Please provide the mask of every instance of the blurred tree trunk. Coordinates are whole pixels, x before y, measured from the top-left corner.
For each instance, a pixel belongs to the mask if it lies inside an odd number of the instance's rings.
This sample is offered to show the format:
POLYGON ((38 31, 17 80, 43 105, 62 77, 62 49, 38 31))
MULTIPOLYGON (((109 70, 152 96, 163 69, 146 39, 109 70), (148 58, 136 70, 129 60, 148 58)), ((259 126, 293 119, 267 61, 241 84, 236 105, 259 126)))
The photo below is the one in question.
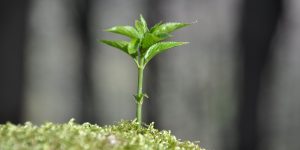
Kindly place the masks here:
POLYGON ((259 98, 262 84, 262 78, 265 74, 266 68, 271 59, 272 50, 271 45, 282 10, 282 0, 245 0, 242 7, 242 16, 239 36, 242 61, 242 70, 241 75, 242 79, 240 87, 241 93, 239 100, 238 119, 238 137, 239 141, 238 146, 238 150, 254 150, 259 149, 260 142, 262 137, 258 120, 258 109, 262 99, 259 98))
POLYGON ((3 122, 9 121, 13 123, 19 123, 22 118, 23 95, 24 73, 24 53, 26 38, 26 31, 27 19, 29 0, 11 0, 9 1, 4 1, 0 2, 0 72, 0 102, 1 100, 0 109, 0 123, 5 123, 3 122))
MULTIPOLYGON (((160 113, 158 99, 159 79, 159 74, 158 70, 159 70, 158 66, 159 62, 155 57, 147 66, 146 68, 148 69, 146 77, 146 88, 145 92, 149 95, 150 99, 149 101, 145 100, 146 112, 146 119, 145 119, 147 123, 154 122, 156 122, 156 128, 159 128, 159 119, 160 121, 159 115, 160 113)), ((147 0, 145 4, 146 8, 146 12, 145 16, 148 23, 148 27, 152 27, 152 26, 160 21, 162 21, 164 15, 163 10, 160 6, 162 6, 161 4, 165 0, 147 0)))
POLYGON ((91 0, 77 0, 75 6, 76 4, 75 13, 75 25, 77 25, 77 31, 79 38, 81 47, 80 56, 81 62, 80 71, 81 77, 80 84, 81 94, 80 92, 81 98, 81 121, 84 122, 88 121, 89 122, 95 122, 96 118, 95 113, 96 115, 95 106, 95 100, 93 94, 93 89, 91 73, 92 63, 92 59, 91 57, 92 55, 90 37, 89 24, 91 13, 91 5, 93 1, 91 0))

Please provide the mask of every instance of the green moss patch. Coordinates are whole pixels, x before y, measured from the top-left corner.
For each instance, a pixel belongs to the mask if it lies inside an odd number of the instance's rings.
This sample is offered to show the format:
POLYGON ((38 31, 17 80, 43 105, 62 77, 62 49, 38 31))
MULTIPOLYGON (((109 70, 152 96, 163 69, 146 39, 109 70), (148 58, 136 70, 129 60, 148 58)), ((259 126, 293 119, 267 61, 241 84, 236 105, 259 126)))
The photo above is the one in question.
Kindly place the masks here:
POLYGON ((16 125, 9 123, 0 126, 0 149, 3 150, 56 150, 64 150, 68 149, 75 150, 92 150, 96 149, 107 150, 149 150, 153 149, 158 150, 163 150, 167 149, 174 150, 203 150, 198 145, 188 141, 180 141, 173 135, 171 135, 170 131, 159 131, 154 128, 153 124, 147 125, 143 127, 139 127, 137 121, 122 121, 114 125, 110 125, 102 127, 88 123, 80 124, 75 123, 72 118, 68 123, 64 124, 45 123, 40 126, 33 125, 32 123, 28 122, 23 125, 16 125))

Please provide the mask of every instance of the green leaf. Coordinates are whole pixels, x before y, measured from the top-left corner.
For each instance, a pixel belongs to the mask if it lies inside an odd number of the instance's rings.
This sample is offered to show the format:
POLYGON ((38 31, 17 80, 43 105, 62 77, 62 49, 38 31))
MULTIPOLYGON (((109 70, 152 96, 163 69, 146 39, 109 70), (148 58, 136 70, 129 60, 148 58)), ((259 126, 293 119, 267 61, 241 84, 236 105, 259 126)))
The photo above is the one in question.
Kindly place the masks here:
POLYGON ((160 22, 154 25, 150 30, 151 34, 152 33, 162 24, 161 20, 160 22))
POLYGON ((156 36, 162 39, 166 39, 171 37, 173 36, 167 33, 158 33, 160 34, 155 34, 156 36))
POLYGON ((136 20, 135 22, 135 26, 138 32, 143 35, 145 33, 149 30, 147 26, 147 24, 145 20, 141 14, 140 16, 140 20, 136 20))
POLYGON ((114 33, 119 34, 132 38, 139 38, 139 34, 137 30, 131 26, 117 26, 110 28, 106 30, 104 31, 106 31, 114 33))
POLYGON ((145 62, 146 65, 152 58, 158 54, 163 52, 167 50, 168 49, 182 45, 189 43, 187 42, 159 42, 161 43, 157 43, 151 46, 146 52, 144 56, 145 62))
POLYGON ((137 20, 135 22, 135 27, 140 34, 144 34, 145 32, 143 24, 142 25, 141 21, 137 20))
POLYGON ((154 44, 155 44, 163 39, 159 37, 158 37, 155 35, 151 33, 145 33, 144 37, 142 41, 141 48, 142 46, 142 50, 146 50, 147 49, 154 44))
POLYGON ((130 43, 126 41, 120 40, 101 40, 100 42, 104 43, 108 45, 116 48, 119 49, 129 55, 134 58, 134 55, 130 53, 129 54, 128 47, 128 46, 130 43))
POLYGON ((156 35, 152 33, 146 33, 142 42, 142 50, 146 50, 151 46, 154 44, 155 44, 170 37, 171 37, 171 35, 166 33, 164 33, 156 34, 156 35))
POLYGON ((139 40, 137 39, 132 39, 128 46, 128 52, 130 55, 135 54, 137 54, 138 49, 139 45, 139 40))
POLYGON ((147 26, 147 24, 143 16, 140 14, 140 20, 143 26, 145 32, 147 32, 149 30, 147 26))
POLYGON ((146 33, 144 36, 142 43, 142 50, 146 50, 151 46, 154 44, 155 44, 167 38, 172 37, 168 34, 166 33, 161 33, 156 35, 152 33, 146 33))
POLYGON ((170 23, 165 23, 160 25, 154 28, 152 32, 156 34, 161 33, 170 33, 176 30, 187 26, 191 24, 184 23, 172 22, 168 22, 170 23))

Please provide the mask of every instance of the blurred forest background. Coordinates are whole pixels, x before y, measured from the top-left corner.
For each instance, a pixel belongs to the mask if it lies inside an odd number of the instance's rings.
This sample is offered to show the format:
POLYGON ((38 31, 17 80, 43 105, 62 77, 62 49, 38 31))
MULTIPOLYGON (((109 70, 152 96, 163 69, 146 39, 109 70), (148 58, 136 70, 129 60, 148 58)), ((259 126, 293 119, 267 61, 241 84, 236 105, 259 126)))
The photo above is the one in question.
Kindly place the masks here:
POLYGON ((151 98, 144 103, 144 121, 149 123, 154 120, 157 128, 170 130, 179 138, 185 140, 200 141, 202 146, 209 150, 300 150, 300 144, 300 58, 300 1, 285 0, 21 0, 0 1, 0 122, 21 123, 28 120, 38 124, 47 121, 66 122, 73 117, 79 122, 90 122, 102 125, 111 124, 121 119, 133 119, 135 115, 135 104, 133 96, 136 90, 137 71, 132 60, 117 50, 96 42, 100 39, 117 39, 116 35, 103 32, 103 29, 116 25, 131 25, 142 13, 151 25, 160 21, 199 22, 187 28, 177 31, 173 40, 190 41, 189 45, 173 49, 156 57, 146 68, 146 92, 151 98))

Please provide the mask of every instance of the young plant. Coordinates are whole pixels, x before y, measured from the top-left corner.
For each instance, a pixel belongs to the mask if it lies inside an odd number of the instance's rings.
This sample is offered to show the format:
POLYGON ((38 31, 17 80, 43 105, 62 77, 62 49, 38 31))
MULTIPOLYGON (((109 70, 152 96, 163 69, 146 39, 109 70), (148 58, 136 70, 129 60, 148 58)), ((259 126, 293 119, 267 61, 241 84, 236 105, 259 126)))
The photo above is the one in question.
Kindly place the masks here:
POLYGON ((135 21, 135 27, 129 26, 115 26, 104 31, 115 33, 122 35, 130 38, 130 41, 116 40, 101 40, 101 42, 113 47, 119 49, 129 55, 133 59, 137 66, 138 72, 138 76, 137 93, 138 94, 134 95, 136 102, 136 118, 140 127, 142 120, 142 106, 144 98, 148 98, 147 94, 143 93, 143 72, 145 67, 154 56, 167 50, 168 49, 186 44, 189 42, 176 42, 172 41, 162 42, 164 40, 168 38, 172 37, 170 33, 180 28, 188 26, 190 24, 184 23, 173 22, 165 23, 159 22, 149 29, 145 20, 141 14, 140 19, 135 21))

